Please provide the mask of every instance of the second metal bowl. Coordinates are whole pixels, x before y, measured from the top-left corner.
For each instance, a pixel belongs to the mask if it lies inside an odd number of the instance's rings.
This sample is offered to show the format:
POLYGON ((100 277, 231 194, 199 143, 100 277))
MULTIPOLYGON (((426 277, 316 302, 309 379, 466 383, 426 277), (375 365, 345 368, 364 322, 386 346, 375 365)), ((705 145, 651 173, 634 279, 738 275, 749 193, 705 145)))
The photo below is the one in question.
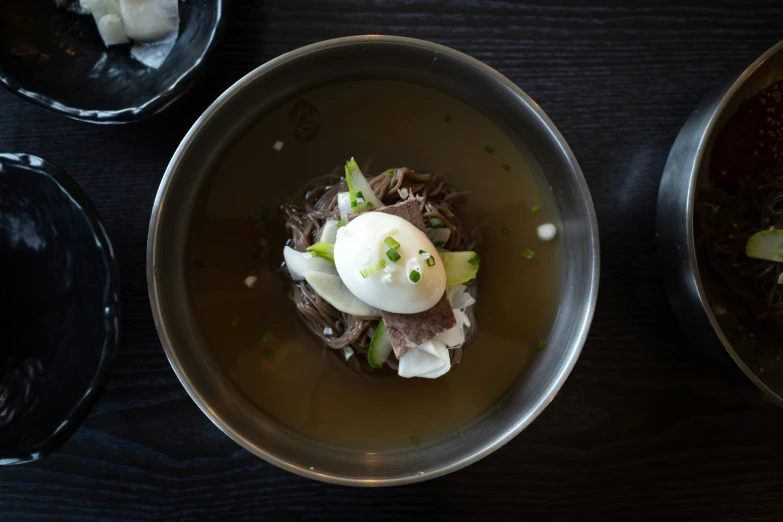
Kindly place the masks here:
POLYGON ((694 230, 694 207, 696 195, 706 178, 706 169, 714 137, 741 103, 772 83, 783 79, 783 41, 767 51, 737 77, 708 95, 685 123, 671 149, 660 185, 657 210, 657 225, 658 247, 671 304, 692 342, 718 360, 725 359, 726 352, 747 377, 778 405, 783 406, 783 362, 771 360, 765 364, 763 373, 754 361, 751 348, 730 342, 722 330, 712 308, 710 297, 703 283, 697 253, 694 230))

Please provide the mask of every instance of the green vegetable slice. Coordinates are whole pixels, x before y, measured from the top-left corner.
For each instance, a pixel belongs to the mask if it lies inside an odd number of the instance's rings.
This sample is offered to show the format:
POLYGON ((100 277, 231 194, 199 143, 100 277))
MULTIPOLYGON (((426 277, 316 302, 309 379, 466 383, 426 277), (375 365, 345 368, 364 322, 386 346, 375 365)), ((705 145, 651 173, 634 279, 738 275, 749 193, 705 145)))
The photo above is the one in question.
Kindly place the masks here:
POLYGON ((360 270, 360 273, 365 279, 378 272, 382 270, 386 267, 386 262, 382 259, 377 262, 365 268, 360 270))
POLYGON ((381 208, 383 204, 374 193, 355 160, 352 158, 346 163, 345 170, 345 176, 349 191, 351 206, 353 212, 360 213, 373 208, 381 208), (362 199, 362 202, 358 202, 357 198, 362 199))
POLYGON ((467 282, 476 277, 480 264, 478 256, 475 252, 468 251, 462 252, 440 252, 440 257, 443 263, 446 274, 447 284, 449 286, 455 285, 467 282))
POLYGON ((389 356, 392 351, 392 346, 383 320, 381 320, 372 337, 368 354, 368 363, 374 368, 381 368, 384 362, 389 356))
POLYGON ((307 248, 307 251, 312 253, 318 257, 325 259, 330 262, 334 263, 334 244, 330 243, 322 242, 318 242, 307 248))
POLYGON ((751 258, 759 259, 776 262, 783 262, 783 229, 773 229, 771 230, 765 230, 755 233, 748 241, 746 247, 746 255, 751 258))

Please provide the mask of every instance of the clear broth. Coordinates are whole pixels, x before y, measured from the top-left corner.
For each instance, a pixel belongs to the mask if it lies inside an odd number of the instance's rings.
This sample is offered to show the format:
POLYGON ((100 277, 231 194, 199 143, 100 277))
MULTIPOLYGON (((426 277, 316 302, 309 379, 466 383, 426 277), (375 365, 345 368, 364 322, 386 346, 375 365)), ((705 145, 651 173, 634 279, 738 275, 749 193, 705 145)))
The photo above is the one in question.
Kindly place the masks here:
POLYGON ((272 111, 250 128, 228 150, 203 189, 193 213, 188 241, 188 277, 194 309, 202 336, 219 366, 258 408, 285 425, 322 442, 351 448, 382 449, 427 442, 459 429, 491 407, 534 360, 555 319, 564 265, 557 239, 549 244, 537 239, 536 226, 549 221, 560 225, 554 198, 533 158, 523 145, 473 108, 434 89, 393 81, 358 81, 319 88, 305 96, 319 111, 320 129, 314 140, 305 143, 294 138, 295 124, 288 115, 294 101, 272 111), (472 192, 460 209, 467 224, 478 223, 482 237, 477 249, 482 259, 478 280, 477 336, 464 353, 462 362, 440 379, 405 379, 392 375, 359 375, 313 338, 298 320, 286 278, 280 270, 286 234, 276 211, 285 200, 294 200, 308 179, 337 170, 353 155, 368 173, 399 166, 440 171, 454 187, 472 192), (263 205, 270 211, 261 228, 251 216, 263 205), (266 253, 254 258, 261 236, 271 245, 266 253), (259 280, 251 290, 242 281, 252 272, 259 280), (532 260, 522 257, 526 248, 536 251, 532 260), (284 142, 282 151, 272 149, 277 140, 284 142))

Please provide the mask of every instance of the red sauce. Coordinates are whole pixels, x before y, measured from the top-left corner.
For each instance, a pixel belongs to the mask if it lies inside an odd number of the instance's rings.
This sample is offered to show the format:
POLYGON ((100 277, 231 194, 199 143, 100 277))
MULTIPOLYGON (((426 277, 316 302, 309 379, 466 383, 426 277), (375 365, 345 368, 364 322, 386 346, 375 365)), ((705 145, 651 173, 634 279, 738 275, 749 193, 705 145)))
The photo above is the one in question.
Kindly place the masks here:
POLYGON ((731 116, 716 138, 709 166, 709 176, 713 186, 728 190, 736 188, 738 179, 759 174, 774 164, 783 152, 783 80, 769 86, 741 104, 737 112, 731 116))

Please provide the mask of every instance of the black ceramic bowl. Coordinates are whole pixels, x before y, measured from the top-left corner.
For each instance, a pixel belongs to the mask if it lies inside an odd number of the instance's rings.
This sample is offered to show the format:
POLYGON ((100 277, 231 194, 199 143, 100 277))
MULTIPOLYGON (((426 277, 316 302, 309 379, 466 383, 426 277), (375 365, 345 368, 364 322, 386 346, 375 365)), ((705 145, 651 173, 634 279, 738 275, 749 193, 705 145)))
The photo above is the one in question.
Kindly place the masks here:
POLYGON ((78 15, 56 6, 53 0, 0 1, 0 82, 17 94, 46 108, 78 120, 94 123, 126 123, 139 120, 162 111, 184 94, 200 71, 219 31, 223 17, 223 0, 190 0, 180 3, 180 34, 172 53, 159 69, 150 69, 131 58, 128 45, 105 48, 92 17, 78 15))
POLYGON ((118 342, 119 328, 119 306, 118 271, 110 242, 93 206, 72 179, 58 168, 36 157, 19 154, 0 154, 0 464, 13 464, 34 460, 50 452, 67 439, 88 411, 105 381, 118 342))

